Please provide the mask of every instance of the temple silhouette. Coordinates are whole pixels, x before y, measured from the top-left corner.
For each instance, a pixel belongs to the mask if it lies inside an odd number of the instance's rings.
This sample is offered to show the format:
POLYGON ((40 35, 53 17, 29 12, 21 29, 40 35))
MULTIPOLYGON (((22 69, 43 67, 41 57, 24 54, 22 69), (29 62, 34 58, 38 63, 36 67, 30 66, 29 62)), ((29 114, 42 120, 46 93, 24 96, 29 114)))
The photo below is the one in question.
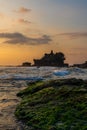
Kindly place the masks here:
POLYGON ((68 63, 64 63, 65 57, 63 53, 61 52, 54 53, 52 49, 51 52, 49 54, 45 53, 43 57, 40 59, 34 59, 34 66, 53 66, 64 67, 68 67, 69 66, 68 63))

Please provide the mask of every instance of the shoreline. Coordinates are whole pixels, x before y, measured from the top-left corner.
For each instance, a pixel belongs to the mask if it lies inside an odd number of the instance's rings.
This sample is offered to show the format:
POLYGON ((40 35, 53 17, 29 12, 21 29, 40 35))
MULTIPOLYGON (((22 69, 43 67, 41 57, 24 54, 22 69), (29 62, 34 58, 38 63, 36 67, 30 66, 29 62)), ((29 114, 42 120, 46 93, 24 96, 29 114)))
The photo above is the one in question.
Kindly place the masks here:
POLYGON ((22 130, 22 123, 17 120, 14 114, 16 108, 19 103, 20 103, 21 99, 16 96, 17 93, 21 90, 25 88, 26 88, 25 83, 21 82, 17 82, 12 80, 7 81, 9 80, 0 80, 0 128, 1 130, 5 130, 9 129, 10 130, 15 130, 13 129, 18 130, 22 130))
POLYGON ((1 116, 0 125, 0 129, 6 130, 5 129, 7 128, 12 130, 12 128, 17 129, 15 128, 21 126, 20 130, 22 129, 21 122, 15 122, 17 121, 14 116, 14 112, 17 104, 20 104, 21 100, 20 98, 16 97, 16 94, 23 89, 24 89, 28 86, 27 85, 26 83, 31 81, 31 77, 37 76, 35 77, 42 77, 43 75, 44 80, 48 81, 51 80, 58 80, 66 78, 66 79, 68 78, 75 77, 79 78, 87 79, 87 69, 83 70, 84 69, 74 69, 74 70, 70 68, 67 69, 65 68, 60 69, 55 67, 40 67, 39 70, 35 67, 31 68, 30 67, 26 67, 20 68, 21 67, 17 67, 15 68, 1 68, 0 71, 0 102, 0 118, 1 116), (55 72, 60 71, 66 70, 64 69, 71 71, 70 75, 64 76, 56 76, 52 74, 55 72), (17 77, 19 80, 16 80, 12 79, 13 77, 17 77), (25 81, 25 78, 29 79, 25 81), (23 79, 24 80, 21 80, 19 79, 23 79), (6 79, 9 78, 8 80, 6 79), (18 125, 16 124, 19 123, 18 125))

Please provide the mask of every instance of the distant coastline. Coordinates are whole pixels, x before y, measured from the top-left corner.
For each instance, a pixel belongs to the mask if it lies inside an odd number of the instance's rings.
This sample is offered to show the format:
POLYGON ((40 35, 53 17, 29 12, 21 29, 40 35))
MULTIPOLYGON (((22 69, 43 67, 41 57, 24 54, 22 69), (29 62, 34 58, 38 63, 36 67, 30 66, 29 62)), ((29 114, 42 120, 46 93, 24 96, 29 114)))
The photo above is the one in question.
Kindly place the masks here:
POLYGON ((37 67, 44 66, 52 66, 57 67, 55 66, 60 67, 67 67, 70 65, 68 63, 64 63, 65 59, 65 55, 61 52, 54 53, 52 49, 51 51, 48 55, 48 53, 45 53, 43 57, 40 59, 33 59, 34 63, 35 64, 31 65, 31 63, 30 62, 26 62, 22 63, 22 66, 26 66, 26 67, 30 66, 39 66, 37 67))
POLYGON ((28 62, 23 62, 22 65, 18 66, 21 67, 31 67, 35 66, 39 67, 44 66, 59 67, 76 67, 83 68, 87 68, 87 61, 85 61, 85 62, 81 64, 77 64, 69 65, 69 63, 66 63, 64 62, 66 58, 65 59, 65 55, 61 52, 58 52, 54 53, 52 49, 51 52, 49 54, 45 53, 43 57, 40 59, 33 59, 34 63, 35 64, 31 64, 31 63, 27 61, 28 62))
POLYGON ((46 53, 39 59, 33 59, 34 63, 32 65, 32 63, 28 61, 24 61, 21 65, 0 65, 0 67, 36 67, 34 66, 39 67, 46 67, 44 66, 51 67, 76 67, 83 68, 87 68, 87 61, 86 61, 83 63, 73 64, 71 65, 68 63, 63 62, 66 60, 65 56, 63 52, 58 52, 54 53, 52 49, 50 53, 46 53))

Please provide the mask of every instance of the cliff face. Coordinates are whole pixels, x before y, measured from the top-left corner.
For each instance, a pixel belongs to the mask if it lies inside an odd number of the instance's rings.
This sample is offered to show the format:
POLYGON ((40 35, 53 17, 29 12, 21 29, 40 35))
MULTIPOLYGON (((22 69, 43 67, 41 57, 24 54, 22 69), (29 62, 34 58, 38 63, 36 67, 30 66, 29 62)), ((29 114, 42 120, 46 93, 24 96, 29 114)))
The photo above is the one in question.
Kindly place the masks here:
POLYGON ((34 59, 34 66, 53 66, 64 67, 69 65, 64 63, 65 57, 63 53, 61 52, 56 53, 54 54, 52 50, 50 54, 44 54, 44 56, 40 59, 34 59))

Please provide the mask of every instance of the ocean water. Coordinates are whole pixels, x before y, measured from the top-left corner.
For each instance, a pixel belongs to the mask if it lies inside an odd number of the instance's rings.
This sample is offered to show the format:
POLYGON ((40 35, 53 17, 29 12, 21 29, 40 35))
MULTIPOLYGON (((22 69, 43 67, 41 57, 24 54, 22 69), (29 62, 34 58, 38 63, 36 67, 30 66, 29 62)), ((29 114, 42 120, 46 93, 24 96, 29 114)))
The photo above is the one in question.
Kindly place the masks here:
POLYGON ((36 78, 41 78, 45 80, 47 79, 51 79, 66 78, 78 78, 87 79, 87 69, 82 69, 74 67, 76 68, 74 68, 70 67, 72 68, 66 68, 50 67, 0 67, 0 79, 4 79, 3 80, 7 79, 10 80, 8 79, 21 80, 34 80, 36 78), (65 71, 69 72, 69 74, 61 75, 62 76, 58 75, 55 75, 55 71, 56 73, 59 72, 63 72, 65 71))
POLYGON ((68 78, 80 78, 86 80, 87 80, 87 69, 71 68, 67 68, 49 67, 16 67, 0 67, 0 130, 23 130, 23 124, 22 126, 21 122, 18 122, 14 115, 14 112, 17 105, 20 101, 22 99, 19 99, 16 95, 19 91, 27 87, 27 82, 33 81, 36 80, 47 80, 51 79, 68 78))

